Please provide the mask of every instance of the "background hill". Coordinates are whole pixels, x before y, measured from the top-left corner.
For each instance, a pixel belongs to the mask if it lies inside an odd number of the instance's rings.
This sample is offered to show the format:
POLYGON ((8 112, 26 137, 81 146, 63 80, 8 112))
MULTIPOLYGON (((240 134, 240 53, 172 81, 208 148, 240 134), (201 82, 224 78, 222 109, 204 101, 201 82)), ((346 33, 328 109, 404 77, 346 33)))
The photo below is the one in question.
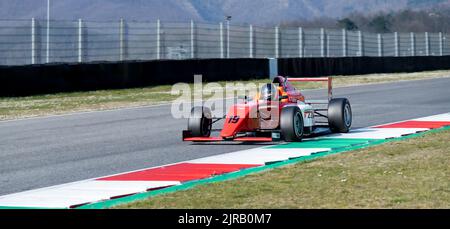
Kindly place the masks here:
MULTIPOLYGON (((76 19, 81 18, 93 20, 117 20, 122 17, 131 20, 154 20, 158 18, 168 21, 183 21, 193 19, 199 21, 206 21, 215 22, 223 20, 225 15, 232 15, 234 23, 275 24, 285 21, 304 20, 310 20, 323 17, 340 18, 352 13, 358 12, 367 15, 383 12, 388 12, 409 9, 417 10, 439 8, 441 4, 450 5, 450 0, 328 0, 52 0, 52 19, 76 19)), ((0 0, 0 19, 14 19, 19 18, 28 19, 33 17, 38 18, 45 18, 46 6, 46 0, 0 0)))

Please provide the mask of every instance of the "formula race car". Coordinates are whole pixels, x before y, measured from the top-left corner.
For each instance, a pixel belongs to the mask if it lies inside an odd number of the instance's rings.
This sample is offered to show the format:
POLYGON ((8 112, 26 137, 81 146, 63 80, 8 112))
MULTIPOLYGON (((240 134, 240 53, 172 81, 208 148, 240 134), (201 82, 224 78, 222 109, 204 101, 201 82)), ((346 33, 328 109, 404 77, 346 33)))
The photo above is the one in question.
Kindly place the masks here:
POLYGON ((259 93, 252 100, 246 97, 242 98, 243 102, 233 105, 225 117, 217 118, 213 118, 210 109, 206 107, 196 107, 192 108, 190 117, 188 121, 188 130, 183 131, 183 141, 198 142, 217 142, 226 141, 249 142, 270 142, 283 140, 287 142, 300 142, 304 137, 313 136, 324 131, 336 133, 347 133, 351 129, 352 123, 352 110, 349 100, 345 98, 333 98, 332 87, 332 78, 287 78, 279 76, 274 79, 273 82, 263 86, 259 93), (328 82, 328 100, 324 101, 308 101, 299 90, 292 86, 291 82, 328 82), (218 137, 211 137, 212 129, 213 124, 225 119, 224 126, 218 137))

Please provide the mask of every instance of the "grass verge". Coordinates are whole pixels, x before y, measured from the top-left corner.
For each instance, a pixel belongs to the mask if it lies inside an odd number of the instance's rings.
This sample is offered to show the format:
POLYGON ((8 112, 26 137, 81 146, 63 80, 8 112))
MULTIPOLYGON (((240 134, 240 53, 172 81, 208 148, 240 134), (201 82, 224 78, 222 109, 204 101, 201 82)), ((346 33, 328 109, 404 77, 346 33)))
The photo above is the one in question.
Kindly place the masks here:
MULTIPOLYGON (((45 95, 24 97, 0 98, 0 120, 7 120, 40 116, 54 115, 90 111, 116 109, 121 108, 145 106, 171 102, 179 97, 178 95, 171 95, 171 85, 165 85, 163 86, 116 90, 104 90, 88 92, 64 93, 45 95)), ((379 83, 438 78, 449 77, 450 71, 433 71, 431 72, 392 74, 378 74, 355 76, 335 76, 334 87, 350 86, 379 83)), ((302 83, 295 85, 300 89, 317 89, 326 87, 323 83, 302 83)), ((267 80, 250 80, 242 83, 267 83, 267 80)), ((219 82, 220 85, 226 85, 227 82, 219 82)))
POLYGON ((401 141, 396 141, 369 148, 332 156, 248 176, 235 180, 199 186, 192 189, 154 197, 149 199, 116 207, 121 209, 136 208, 175 208, 179 209, 242 208, 391 208, 450 208, 450 169, 448 165, 450 161, 450 129, 439 132, 426 134, 420 137, 401 141))

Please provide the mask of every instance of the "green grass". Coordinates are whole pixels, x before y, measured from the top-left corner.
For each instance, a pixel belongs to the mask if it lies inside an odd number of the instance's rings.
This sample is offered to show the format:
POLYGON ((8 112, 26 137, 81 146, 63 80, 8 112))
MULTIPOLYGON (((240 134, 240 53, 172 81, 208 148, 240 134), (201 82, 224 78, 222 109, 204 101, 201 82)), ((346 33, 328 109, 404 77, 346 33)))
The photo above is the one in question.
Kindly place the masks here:
POLYGON ((196 209, 227 208, 325 208, 439 208, 450 209, 450 142, 450 130, 426 134, 421 137, 381 145, 365 149, 328 157, 309 162, 288 166, 230 181, 199 186, 189 190, 163 195, 117 207, 122 209, 135 208, 174 208, 179 209, 192 208, 196 209))
MULTIPOLYGON (((131 89, 113 90, 106 90, 87 92, 64 93, 25 97, 0 98, 0 120, 6 120, 31 117, 89 111, 103 110, 133 107, 153 105, 164 103, 168 103, 179 97, 171 94, 172 85, 164 85, 161 86, 131 89)), ((450 71, 435 71, 431 72, 412 73, 398 74, 380 74, 357 76, 341 76, 335 77, 334 84, 335 87, 349 86, 365 84, 424 79, 450 77, 450 71)), ((325 87, 325 83, 301 83, 294 85, 301 89, 316 89, 325 87)), ((249 80, 242 83, 267 83, 269 80, 249 80)), ((219 82, 223 87, 228 82, 219 82)))

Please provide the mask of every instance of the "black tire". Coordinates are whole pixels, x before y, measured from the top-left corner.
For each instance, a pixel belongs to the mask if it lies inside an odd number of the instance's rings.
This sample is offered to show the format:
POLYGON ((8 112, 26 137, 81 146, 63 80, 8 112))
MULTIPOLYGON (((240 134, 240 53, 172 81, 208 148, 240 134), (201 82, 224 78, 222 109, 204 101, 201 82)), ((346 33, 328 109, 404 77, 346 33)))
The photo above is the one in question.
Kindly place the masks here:
POLYGON ((192 132, 191 133, 192 137, 210 137, 211 133, 212 125, 211 111, 207 108, 201 107, 195 107, 193 108, 192 108, 190 117, 188 121, 188 130, 192 132))
POLYGON ((350 131, 352 124, 352 111, 350 103, 348 99, 342 98, 338 98, 340 99, 332 99, 329 104, 328 109, 328 120, 329 126, 332 132, 337 133, 347 133, 350 131))
POLYGON ((303 116, 301 111, 299 107, 295 106, 290 106, 292 107, 287 107, 283 108, 281 113, 280 120, 280 126, 281 132, 283 137, 286 142, 298 142, 302 140, 304 132, 304 127, 303 116))

